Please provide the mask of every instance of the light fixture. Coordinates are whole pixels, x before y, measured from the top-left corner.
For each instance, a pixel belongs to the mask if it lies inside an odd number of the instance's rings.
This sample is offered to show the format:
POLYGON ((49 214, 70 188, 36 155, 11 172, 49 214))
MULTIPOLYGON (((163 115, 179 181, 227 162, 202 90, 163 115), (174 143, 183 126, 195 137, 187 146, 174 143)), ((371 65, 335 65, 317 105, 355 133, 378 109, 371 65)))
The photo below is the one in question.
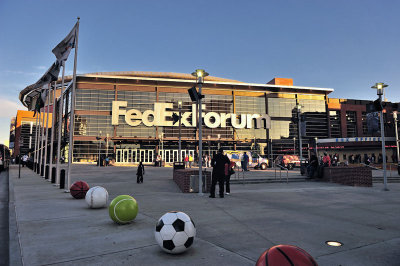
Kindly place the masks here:
POLYGON ((373 86, 370 88, 377 89, 377 95, 383 95, 383 88, 388 87, 388 85, 383 83, 384 82, 379 82, 381 83, 377 83, 373 86))
POLYGON ((338 241, 327 241, 324 243, 330 246, 337 247, 339 247, 343 245, 344 244, 338 241))
POLYGON ((206 70, 200 69, 196 69, 191 75, 195 77, 197 77, 197 83, 203 83, 203 78, 209 75, 210 74, 205 71, 206 70))

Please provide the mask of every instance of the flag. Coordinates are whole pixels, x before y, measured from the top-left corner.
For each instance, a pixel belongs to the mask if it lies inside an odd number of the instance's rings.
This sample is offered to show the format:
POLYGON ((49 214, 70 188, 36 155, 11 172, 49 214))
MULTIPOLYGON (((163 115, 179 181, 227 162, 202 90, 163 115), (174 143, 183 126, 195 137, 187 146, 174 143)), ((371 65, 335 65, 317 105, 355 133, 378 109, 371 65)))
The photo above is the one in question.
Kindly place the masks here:
POLYGON ((44 101, 43 103, 41 95, 37 95, 39 96, 37 97, 35 102, 34 117, 38 111, 39 114, 41 109, 42 108, 44 107, 44 101))
POLYGON ((58 78, 60 70, 60 66, 61 66, 60 62, 56 61, 52 64, 52 65, 42 77, 35 83, 34 88, 37 88, 42 87, 50 83, 51 82, 56 81, 58 78))
POLYGON ((67 60, 70 52, 72 48, 75 48, 76 31, 78 23, 79 22, 77 22, 69 34, 52 50, 53 53, 56 57, 59 62, 67 60))

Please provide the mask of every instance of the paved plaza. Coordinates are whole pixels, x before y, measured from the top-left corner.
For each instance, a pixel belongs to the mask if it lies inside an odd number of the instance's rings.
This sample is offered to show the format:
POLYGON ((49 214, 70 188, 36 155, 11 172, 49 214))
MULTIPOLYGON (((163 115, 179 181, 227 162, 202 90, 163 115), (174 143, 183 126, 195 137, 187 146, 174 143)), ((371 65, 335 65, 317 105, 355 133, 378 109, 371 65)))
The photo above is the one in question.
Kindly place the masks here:
MULTIPOLYGON (((131 224, 117 225, 110 219, 107 208, 99 209, 88 209, 85 200, 77 200, 26 168, 22 168, 20 180, 16 166, 12 166, 9 172, 10 214, 10 265, 201 265, 253 265, 263 251, 275 245, 284 244, 296 245, 308 251, 320 265, 400 265, 400 183, 389 183, 389 191, 383 191, 382 183, 375 183, 372 188, 346 186, 321 182, 296 180, 296 173, 292 172, 288 183, 281 182, 246 184, 238 183, 231 185, 231 194, 222 198, 209 199, 208 195, 182 194, 172 179, 172 168, 147 167, 143 184, 136 184, 136 167, 98 167, 91 165, 73 165, 72 181, 84 180, 92 187, 98 185, 105 187, 110 195, 109 202, 118 195, 127 194, 135 197, 139 206, 139 214, 131 224), (154 235, 156 221, 165 213, 173 210, 183 211, 191 216, 197 228, 197 236, 191 249, 180 255, 165 254, 157 245, 154 235), (343 242, 342 247, 332 247, 325 244, 328 239, 343 242)), ((251 171, 245 177, 268 175, 274 180, 274 171, 265 172, 251 171)))

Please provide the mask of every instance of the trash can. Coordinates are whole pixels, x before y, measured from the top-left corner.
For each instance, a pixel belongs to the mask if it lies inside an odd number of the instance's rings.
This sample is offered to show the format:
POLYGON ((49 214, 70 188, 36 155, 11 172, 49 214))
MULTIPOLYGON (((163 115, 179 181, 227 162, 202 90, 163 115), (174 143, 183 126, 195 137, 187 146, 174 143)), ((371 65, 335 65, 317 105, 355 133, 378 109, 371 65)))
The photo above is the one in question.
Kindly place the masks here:
POLYGON ((185 165, 184 162, 174 162, 173 164, 173 168, 174 170, 179 169, 185 169, 185 165))

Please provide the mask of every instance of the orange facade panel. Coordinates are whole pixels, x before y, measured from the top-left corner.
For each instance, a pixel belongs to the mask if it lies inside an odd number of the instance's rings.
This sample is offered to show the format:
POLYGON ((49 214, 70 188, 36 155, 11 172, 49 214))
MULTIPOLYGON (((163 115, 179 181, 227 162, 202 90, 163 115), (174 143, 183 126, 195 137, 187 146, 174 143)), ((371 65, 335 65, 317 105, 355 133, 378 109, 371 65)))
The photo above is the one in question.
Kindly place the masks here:
POLYGON ((340 99, 334 99, 330 98, 329 100, 328 98, 328 109, 333 109, 340 110, 341 108, 341 103, 340 99))
POLYGON ((289 86, 293 86, 293 79, 287 78, 276 78, 272 79, 272 80, 268 82, 268 84, 275 85, 289 86))

